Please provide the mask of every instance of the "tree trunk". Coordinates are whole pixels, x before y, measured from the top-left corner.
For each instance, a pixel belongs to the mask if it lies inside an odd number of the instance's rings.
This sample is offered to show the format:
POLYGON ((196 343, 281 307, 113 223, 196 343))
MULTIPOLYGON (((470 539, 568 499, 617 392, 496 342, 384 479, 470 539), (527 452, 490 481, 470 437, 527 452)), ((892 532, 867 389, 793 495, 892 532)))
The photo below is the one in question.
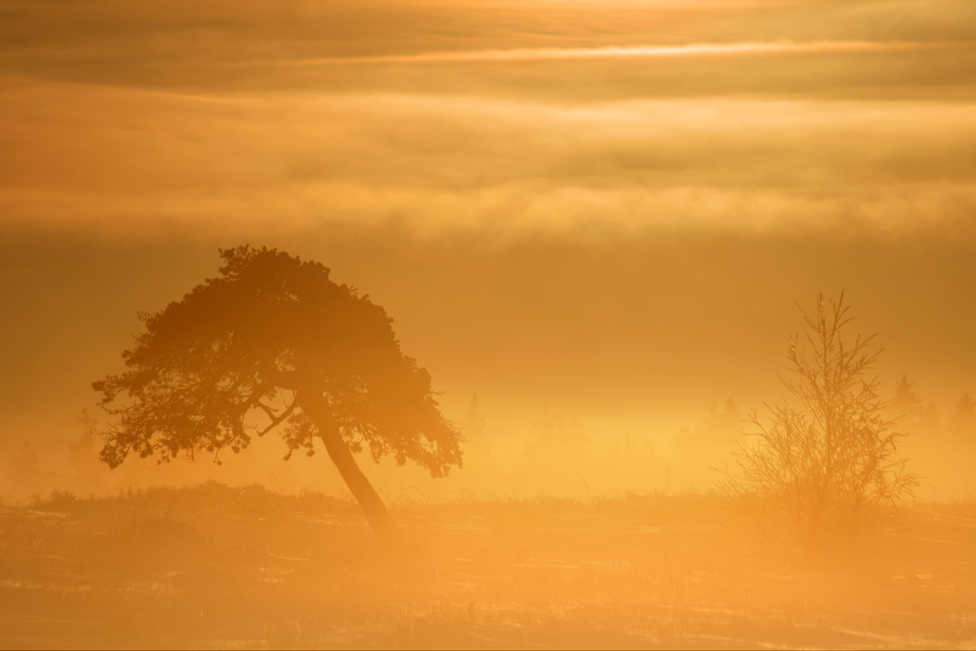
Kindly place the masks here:
POLYGON ((301 407, 314 423, 330 457, 370 523, 376 532, 385 543, 396 546, 401 543, 400 531, 379 496, 355 461, 336 424, 326 401, 316 393, 305 393, 301 397, 301 407))

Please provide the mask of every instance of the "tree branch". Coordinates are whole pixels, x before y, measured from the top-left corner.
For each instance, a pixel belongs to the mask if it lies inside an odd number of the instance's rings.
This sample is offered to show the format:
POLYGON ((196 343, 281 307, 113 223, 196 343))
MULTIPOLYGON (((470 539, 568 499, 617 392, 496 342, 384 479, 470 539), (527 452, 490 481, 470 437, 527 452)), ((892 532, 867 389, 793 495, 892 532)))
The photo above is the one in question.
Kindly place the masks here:
POLYGON ((272 421, 270 425, 264 429, 258 432, 258 436, 262 437, 280 424, 292 413, 297 405, 297 400, 293 400, 292 402, 281 415, 276 417, 273 411, 270 407, 259 401, 257 402, 257 406, 264 410, 268 414, 272 421))

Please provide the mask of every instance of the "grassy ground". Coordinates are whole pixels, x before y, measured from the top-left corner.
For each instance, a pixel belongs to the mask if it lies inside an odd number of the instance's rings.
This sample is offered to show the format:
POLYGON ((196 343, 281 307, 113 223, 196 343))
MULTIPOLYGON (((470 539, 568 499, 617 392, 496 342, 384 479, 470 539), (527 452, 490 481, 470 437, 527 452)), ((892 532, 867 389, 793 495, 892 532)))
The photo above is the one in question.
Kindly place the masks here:
POLYGON ((109 498, 79 500, 67 495, 0 509, 0 645, 11 647, 618 647, 975 647, 976 636, 976 504, 921 505, 905 510, 889 525, 830 552, 811 553, 762 540, 739 526, 722 498, 696 495, 627 497, 583 502, 548 500, 399 505, 392 510, 410 543, 402 550, 383 549, 353 504, 320 495, 282 496, 257 487, 234 488, 211 484, 183 489, 155 489, 109 498))

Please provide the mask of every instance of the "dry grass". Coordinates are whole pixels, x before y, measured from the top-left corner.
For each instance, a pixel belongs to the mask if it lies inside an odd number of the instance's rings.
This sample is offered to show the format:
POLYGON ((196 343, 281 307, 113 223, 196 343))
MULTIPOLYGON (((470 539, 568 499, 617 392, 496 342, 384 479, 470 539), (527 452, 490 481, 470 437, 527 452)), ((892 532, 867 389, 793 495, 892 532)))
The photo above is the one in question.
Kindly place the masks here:
POLYGON ((318 494, 279 495, 257 487, 232 488, 209 484, 183 489, 159 488, 107 498, 79 500, 62 493, 26 506, 0 507, 0 645, 11 647, 599 647, 973 647, 976 639, 976 503, 918 505, 888 525, 840 549, 811 553, 781 545, 771 546, 734 524, 733 507, 715 495, 648 495, 581 501, 550 499, 414 504, 401 500, 393 511, 410 542, 404 550, 383 550, 353 504, 318 494))

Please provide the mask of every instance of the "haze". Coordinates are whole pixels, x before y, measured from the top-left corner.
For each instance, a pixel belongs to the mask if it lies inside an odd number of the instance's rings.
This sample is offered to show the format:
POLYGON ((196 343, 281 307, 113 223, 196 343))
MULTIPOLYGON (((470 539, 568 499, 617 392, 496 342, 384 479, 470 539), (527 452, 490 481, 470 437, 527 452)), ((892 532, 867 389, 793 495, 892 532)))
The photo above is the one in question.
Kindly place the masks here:
MULTIPOLYGON (((0 342, 0 405, 6 421, 0 444, 0 494, 13 501, 58 489, 106 497, 128 488, 214 481, 284 492, 319 491, 345 499, 345 486, 323 455, 284 462, 279 439, 259 441, 242 455, 157 465, 136 459, 116 471, 73 467, 71 445, 84 436, 81 412, 101 420, 91 382, 122 369, 122 354, 142 327, 136 313, 160 310, 218 271, 218 248, 266 245, 328 266, 335 281, 355 286, 389 313, 404 352, 430 371, 444 416, 470 432, 473 395, 486 422, 467 453, 471 463, 445 480, 432 480, 419 468, 359 458, 366 475, 395 493, 437 500, 556 496, 581 499, 632 492, 711 491, 736 440, 691 453, 680 442, 728 417, 734 436, 749 427, 738 420, 785 397, 781 377, 790 335, 803 328, 795 302, 810 311, 819 292, 852 305, 853 334, 878 334, 880 395, 889 401, 903 377, 932 415, 923 427, 947 433, 962 396, 976 396, 976 8, 970 0, 834 0, 400 1, 165 2, 0 0, 0 342), (546 431, 584 436, 566 466, 540 471, 532 459, 546 431), (28 487, 3 478, 27 443, 43 469, 28 487)), ((966 460, 935 452, 918 425, 907 449, 922 474, 918 499, 963 498, 976 488, 966 460)))

